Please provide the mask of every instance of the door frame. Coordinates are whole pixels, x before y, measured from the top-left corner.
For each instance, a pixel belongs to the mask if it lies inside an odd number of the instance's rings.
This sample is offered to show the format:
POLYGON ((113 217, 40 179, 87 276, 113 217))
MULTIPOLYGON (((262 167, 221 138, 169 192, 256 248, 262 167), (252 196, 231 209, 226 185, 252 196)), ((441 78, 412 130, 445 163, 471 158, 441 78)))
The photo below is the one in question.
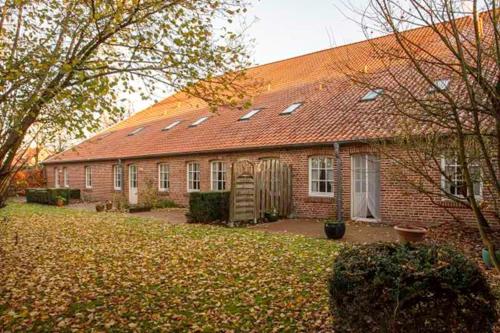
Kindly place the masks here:
POLYGON ((129 204, 137 204, 138 202, 138 168, 136 164, 129 164, 128 167, 128 198, 129 204), (132 172, 132 168, 135 168, 135 179, 136 183, 135 192, 135 202, 133 203, 131 199, 132 193, 131 189, 132 189, 131 183, 132 181, 132 176, 131 178, 132 172))
MULTIPOLYGON (((368 153, 357 153, 350 156, 351 163, 350 168, 351 169, 350 194, 351 199, 350 204, 350 216, 353 221, 365 222, 374 223, 380 223, 381 219, 374 218, 360 217, 354 217, 354 211, 355 189, 355 179, 354 162, 354 158, 358 156, 368 156, 370 155, 375 156, 374 154, 368 153)), ((368 175, 368 160, 369 159, 365 158, 366 165, 365 170, 366 173, 365 176, 367 194, 369 189, 368 182, 369 180, 368 175)), ((379 199, 378 210, 380 215, 381 211, 380 192, 379 194, 379 199)), ((380 188, 380 166, 378 170, 379 174, 379 190, 380 188)))

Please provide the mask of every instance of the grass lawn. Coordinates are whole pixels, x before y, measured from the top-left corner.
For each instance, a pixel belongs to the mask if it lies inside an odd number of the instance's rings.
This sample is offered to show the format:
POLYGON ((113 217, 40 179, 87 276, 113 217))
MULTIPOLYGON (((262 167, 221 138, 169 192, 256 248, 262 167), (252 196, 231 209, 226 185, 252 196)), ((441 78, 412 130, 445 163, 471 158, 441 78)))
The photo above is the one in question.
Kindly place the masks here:
POLYGON ((278 235, 249 230, 192 225, 173 226, 156 221, 112 213, 95 213, 44 206, 12 203, 5 209, 0 210, 0 326, 3 330, 18 331, 78 330, 87 329, 123 331, 127 330, 198 331, 315 331, 328 330, 330 322, 326 279, 331 271, 331 266, 338 247, 337 243, 298 236, 278 235), (7 222, 2 222, 3 217, 8 217, 7 222))

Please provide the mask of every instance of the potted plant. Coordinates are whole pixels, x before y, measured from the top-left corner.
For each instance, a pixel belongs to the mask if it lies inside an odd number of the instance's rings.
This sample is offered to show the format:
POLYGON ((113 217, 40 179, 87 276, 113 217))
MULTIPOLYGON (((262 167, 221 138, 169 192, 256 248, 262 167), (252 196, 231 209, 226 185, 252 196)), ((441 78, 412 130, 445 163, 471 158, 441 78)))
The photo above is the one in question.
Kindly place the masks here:
POLYGON ((344 221, 340 221, 332 219, 328 219, 324 221, 324 230, 326 235, 328 239, 340 239, 344 236, 346 229, 346 227, 344 221))
POLYGON ((416 226, 402 225, 397 225, 393 227, 396 231, 398 235, 400 241, 404 243, 415 242, 419 242, 423 241, 424 238, 428 231, 426 228, 416 226))
POLYGON ((65 198, 61 196, 57 196, 55 199, 55 203, 57 207, 61 207, 64 206, 66 200, 65 198))
MULTIPOLYGON (((483 261, 486 266, 486 267, 491 268, 493 267, 493 263, 491 262, 490 255, 488 249, 484 248, 482 250, 482 257, 483 261)), ((495 251, 497 261, 500 260, 500 250, 495 251)))
POLYGON ((97 203, 96 206, 96 211, 99 212, 103 212, 105 208, 105 205, 101 203, 97 203))
POLYGON ((278 221, 279 217, 279 214, 276 208, 274 208, 270 211, 268 211, 264 213, 264 216, 268 222, 273 222, 278 221))
POLYGON ((107 211, 111 210, 113 207, 113 203, 109 200, 108 199, 105 203, 105 207, 107 211))

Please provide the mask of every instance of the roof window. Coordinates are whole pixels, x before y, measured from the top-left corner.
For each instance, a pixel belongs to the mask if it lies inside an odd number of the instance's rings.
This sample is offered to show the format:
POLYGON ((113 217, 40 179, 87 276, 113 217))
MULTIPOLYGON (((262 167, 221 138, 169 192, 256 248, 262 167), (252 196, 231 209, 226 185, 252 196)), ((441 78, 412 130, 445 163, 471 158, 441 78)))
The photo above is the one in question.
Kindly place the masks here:
POLYGON ((202 117, 197 120, 188 127, 195 127, 201 124, 207 120, 208 118, 208 116, 203 116, 205 117, 202 117))
POLYGON ((293 113, 296 110, 301 106, 304 104, 301 102, 296 102, 298 103, 294 103, 289 106, 284 110, 281 113, 281 114, 286 115, 293 113))
POLYGON ((162 129, 162 131, 167 131, 172 129, 178 125, 180 122, 181 124, 181 120, 176 120, 178 121, 175 121, 162 129))
POLYGON ((373 101, 383 93, 383 89, 379 89, 373 89, 371 90, 365 95, 361 98, 361 101, 373 101))
POLYGON ((440 91, 444 91, 448 89, 450 83, 450 79, 441 79, 433 82, 433 85, 430 87, 428 92, 431 93, 437 92, 440 91))
POLYGON ((248 120, 254 116, 254 115, 258 113, 263 109, 254 109, 250 111, 241 117, 239 120, 248 120))
POLYGON ((128 134, 127 136, 132 136, 137 134, 144 129, 144 127, 141 127, 137 128, 128 134))

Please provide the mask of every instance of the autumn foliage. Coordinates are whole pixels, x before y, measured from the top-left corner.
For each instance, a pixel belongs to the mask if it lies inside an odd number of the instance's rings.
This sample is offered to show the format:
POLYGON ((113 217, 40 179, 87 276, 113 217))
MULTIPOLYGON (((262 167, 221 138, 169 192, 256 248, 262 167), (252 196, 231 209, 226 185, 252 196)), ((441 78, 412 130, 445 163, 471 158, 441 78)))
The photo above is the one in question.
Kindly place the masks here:
POLYGON ((43 187, 45 184, 45 180, 43 172, 43 169, 35 167, 36 168, 30 168, 21 170, 16 172, 11 183, 11 190, 12 194, 25 195, 25 190, 28 188, 32 188, 43 187))

